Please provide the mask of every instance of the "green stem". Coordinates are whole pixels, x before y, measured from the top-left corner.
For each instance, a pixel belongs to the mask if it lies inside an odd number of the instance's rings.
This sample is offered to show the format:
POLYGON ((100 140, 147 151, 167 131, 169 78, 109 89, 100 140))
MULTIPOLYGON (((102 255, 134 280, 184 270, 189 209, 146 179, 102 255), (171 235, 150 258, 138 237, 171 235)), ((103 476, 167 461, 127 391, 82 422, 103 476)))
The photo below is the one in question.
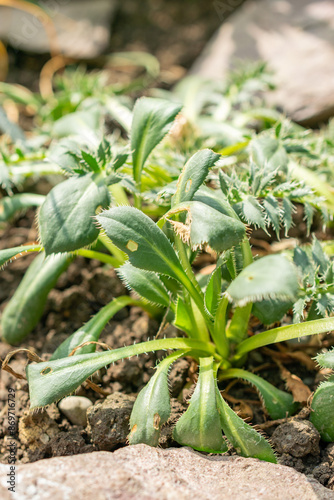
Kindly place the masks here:
POLYGON ((328 333, 334 330, 334 318, 324 318, 326 319, 315 320, 304 323, 297 324, 277 328, 257 334, 245 340, 238 346, 236 354, 233 359, 236 361, 248 352, 261 347, 274 343, 290 340, 304 336, 313 335, 323 333, 328 333))
POLYGON ((113 255, 118 261, 118 267, 124 263, 127 259, 127 255, 112 243, 110 239, 102 232, 100 232, 98 239, 113 255))
POLYGON ((99 261, 103 263, 110 264, 111 266, 116 268, 120 266, 120 262, 115 258, 101 252, 85 249, 81 249, 77 251, 76 250, 76 254, 86 258, 99 260, 99 261))

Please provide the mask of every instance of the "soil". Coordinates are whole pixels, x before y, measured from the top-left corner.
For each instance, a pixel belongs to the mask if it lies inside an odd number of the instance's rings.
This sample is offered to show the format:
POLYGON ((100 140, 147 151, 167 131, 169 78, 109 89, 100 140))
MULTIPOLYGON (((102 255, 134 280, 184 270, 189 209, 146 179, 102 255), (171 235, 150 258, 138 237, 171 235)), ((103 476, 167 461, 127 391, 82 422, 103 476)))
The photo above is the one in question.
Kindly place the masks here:
MULTIPOLYGON (((7 415, 8 389, 15 389, 18 449, 17 454, 18 462, 25 463, 56 456, 71 455, 99 450, 112 451, 127 444, 130 414, 136 395, 152 376, 156 361, 164 355, 158 352, 118 362, 94 374, 93 381, 104 391, 104 395, 97 393, 84 383, 75 394, 88 398, 93 405, 87 410, 87 426, 73 425, 55 404, 38 412, 29 412, 28 386, 25 380, 17 380, 7 372, 1 372, 0 399, 0 461, 7 463, 9 437, 7 415)), ((128 293, 114 271, 95 261, 77 257, 49 295, 43 316, 39 324, 20 347, 32 349, 45 360, 49 358, 56 347, 67 337, 114 297, 128 293)), ((317 431, 308 420, 309 411, 306 406, 294 417, 273 422, 267 419, 255 390, 248 385, 239 381, 222 384, 226 399, 239 414, 262 430, 274 446, 280 462, 308 475, 312 475, 324 486, 334 490, 334 444, 323 443, 317 431)), ((264 349, 249 356, 248 369, 255 369, 279 388, 284 389, 284 382, 279 373, 277 362, 282 364, 313 391, 323 375, 309 366, 311 357, 319 347, 310 343, 296 348, 264 349)), ((154 337, 158 329, 158 323, 140 310, 134 307, 121 310, 106 327, 100 340, 115 348, 154 337)), ((175 363, 170 373, 170 384, 172 400, 172 414, 168 423, 164 426, 160 442, 161 447, 178 446, 172 439, 172 427, 186 408, 186 403, 193 389, 197 371, 197 365, 189 359, 182 359, 175 363)), ((19 216, 0 231, 0 248, 18 245, 35 240, 34 212, 30 211, 25 215, 19 216)), ((14 292, 33 256, 29 255, 11 262, 0 274, 0 312, 14 292)), ((17 353, 11 362, 11 367, 17 372, 23 374, 27 362, 26 353, 17 353)), ((14 348, 0 342, 0 357, 3 358, 14 348)), ((170 325, 163 333, 167 336, 174 336, 179 333, 170 325)), ((229 453, 234 455, 234 450, 230 448, 229 453)))

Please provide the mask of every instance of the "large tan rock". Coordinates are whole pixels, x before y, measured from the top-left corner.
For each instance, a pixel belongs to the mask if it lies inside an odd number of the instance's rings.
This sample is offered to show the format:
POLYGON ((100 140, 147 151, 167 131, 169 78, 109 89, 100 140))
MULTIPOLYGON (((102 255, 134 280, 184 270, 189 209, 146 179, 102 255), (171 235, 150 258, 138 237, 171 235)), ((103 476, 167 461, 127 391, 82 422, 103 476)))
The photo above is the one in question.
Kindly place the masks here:
MULTIPOLYGON (((277 90, 268 96, 268 102, 280 107, 296 121, 310 125, 326 119, 334 114, 334 2, 327 0, 320 1, 312 0, 248 0, 224 22, 203 53, 195 63, 191 72, 212 78, 222 78, 236 60, 265 60, 274 71, 276 76, 277 90)), ((218 13, 224 19, 229 3, 235 4, 235 0, 225 2, 215 1, 214 5, 218 13)))
MULTIPOLYGON (((20 465, 16 468, 17 482, 16 493, 11 494, 14 500, 92 500, 187 500, 194 498, 204 500, 334 500, 334 493, 326 489, 313 479, 309 479, 291 468, 239 457, 204 456, 188 448, 155 449, 142 444, 120 449, 115 452, 98 452, 68 457, 60 457, 48 459, 25 465, 20 465)), ((0 465, 0 497, 6 499, 6 481, 5 477, 8 466, 0 465)))

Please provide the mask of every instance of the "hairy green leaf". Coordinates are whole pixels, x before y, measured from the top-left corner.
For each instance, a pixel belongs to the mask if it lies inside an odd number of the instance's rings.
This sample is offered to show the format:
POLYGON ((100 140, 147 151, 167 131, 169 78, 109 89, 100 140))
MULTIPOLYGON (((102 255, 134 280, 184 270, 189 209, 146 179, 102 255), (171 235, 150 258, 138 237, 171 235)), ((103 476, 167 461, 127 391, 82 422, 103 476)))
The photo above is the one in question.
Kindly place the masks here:
POLYGON ((133 112, 133 118, 131 132, 131 145, 133 165, 133 173, 135 182, 140 183, 141 173, 145 162, 151 152, 159 143, 169 131, 176 116, 181 111, 181 106, 172 102, 161 99, 144 97, 137 100, 133 112))
POLYGON ((334 421, 333 417, 334 413, 334 376, 331 376, 328 381, 322 383, 316 391, 312 399, 310 420, 320 433, 322 439, 327 442, 334 442, 334 421))
POLYGON ((187 162, 178 180, 176 192, 172 200, 172 207, 180 203, 192 200, 197 191, 203 183, 209 172, 210 168, 212 168, 221 156, 208 149, 204 149, 195 153, 187 162))
POLYGON ((0 250, 0 267, 4 266, 9 261, 19 255, 23 255, 21 254, 26 253, 37 251, 41 250, 41 246, 33 244, 34 245, 22 245, 20 246, 7 249, 0 250))
POLYGON ((193 249, 201 248, 208 244, 216 252, 221 252, 229 249, 241 242, 245 235, 246 231, 245 225, 241 222, 218 211, 203 203, 196 201, 184 202, 176 206, 164 216, 167 217, 177 213, 181 213, 185 211, 187 215, 185 223, 178 221, 170 221, 174 229, 184 242, 189 243, 193 249))
POLYGON ((233 446, 239 455, 246 457, 251 457, 270 462, 277 463, 275 455, 268 441, 254 429, 240 418, 228 405, 221 396, 218 387, 216 390, 218 407, 221 421, 221 425, 226 436, 233 446))
POLYGON ((157 274, 134 267, 128 261, 117 271, 120 277, 128 287, 136 292, 141 296, 153 303, 168 307, 170 300, 168 292, 163 282, 162 282, 157 274))
POLYGON ((329 368, 334 370, 334 349, 331 350, 325 353, 321 353, 316 356, 316 360, 320 367, 325 368, 329 368))
POLYGON ((227 446, 223 438, 221 429, 219 413, 217 408, 216 385, 214 377, 213 364, 213 357, 200 358, 200 368, 198 380, 188 408, 178 421, 173 432, 173 437, 180 445, 190 446, 196 450, 203 451, 210 453, 221 453, 227 451, 227 446))
POLYGON ((240 306, 247 304, 249 302, 256 302, 265 299, 279 299, 295 301, 296 300, 299 288, 295 266, 283 256, 279 255, 269 255, 258 260, 246 267, 231 284, 226 291, 229 300, 240 306))
POLYGON ((73 392, 89 377, 96 371, 118 360, 154 351, 168 349, 189 349, 201 352, 205 355, 210 355, 214 354, 214 347, 212 344, 191 339, 176 338, 174 339, 163 339, 150 341, 110 351, 78 355, 40 363, 28 365, 26 372, 29 385, 31 408, 40 407, 50 404, 73 392))
POLYGON ((130 419, 130 427, 131 431, 128 437, 130 444, 135 444, 144 443, 154 447, 158 445, 162 425, 167 422, 171 412, 169 391, 168 386, 168 371, 171 364, 186 352, 178 352, 167 357, 158 364, 156 372, 145 387, 139 393, 133 408, 130 419))
POLYGON ((72 177, 57 185, 50 191, 40 209, 38 216, 39 227, 41 240, 47 255, 54 253, 67 252, 73 251, 79 249, 92 243, 98 238, 99 230, 93 218, 96 212, 97 208, 101 206, 105 208, 109 205, 110 199, 109 191, 103 180, 103 178, 95 174, 87 174, 85 175, 72 177))
POLYGON ((114 244, 128 255, 130 261, 133 266, 146 270, 164 274, 179 280, 184 274, 183 270, 176 254, 169 240, 154 222, 147 216, 135 208, 123 206, 112 208, 103 212, 96 217, 108 236, 114 244))

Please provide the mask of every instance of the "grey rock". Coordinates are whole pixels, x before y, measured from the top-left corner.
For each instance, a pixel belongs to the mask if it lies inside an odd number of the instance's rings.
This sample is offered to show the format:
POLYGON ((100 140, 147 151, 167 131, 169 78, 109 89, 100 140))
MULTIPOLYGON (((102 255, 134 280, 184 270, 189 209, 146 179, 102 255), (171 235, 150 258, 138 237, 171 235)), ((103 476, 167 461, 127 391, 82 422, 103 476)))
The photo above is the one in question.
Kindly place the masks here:
POLYGON ((109 31, 112 18, 117 6, 117 0, 55 0, 46 0, 39 3, 49 17, 44 14, 35 16, 23 10, 0 6, 0 38, 7 41, 16 48, 32 52, 45 53, 50 51, 50 45, 68 57, 81 58, 93 58, 100 54, 108 46, 110 35, 109 31), (55 27, 55 36, 51 36, 51 44, 44 27, 49 18, 55 27))
POLYGON ((58 405, 59 410, 66 416, 71 423, 75 425, 86 426, 87 422, 87 411, 93 404, 88 398, 81 396, 68 396, 60 401, 58 405))
MULTIPOLYGON (((223 78, 236 60, 266 60, 276 75, 277 89, 267 95, 267 103, 279 106, 293 119, 306 125, 313 125, 334 115, 334 38, 333 34, 334 22, 334 3, 329 1, 301 0, 248 0, 223 23, 193 67, 191 72, 210 78, 223 78)), ((218 14, 224 22, 228 4, 235 5, 235 2, 213 2, 218 14)))
MULTIPOLYGON (((68 457, 58 457, 29 464, 17 466, 16 471, 18 479, 16 493, 11 496, 16 500, 78 500, 87 500, 93 498, 97 500, 188 500, 193 497, 205 500, 264 500, 334 500, 334 493, 326 489, 316 481, 305 476, 288 467, 262 462, 258 460, 224 456, 204 456, 188 448, 154 449, 142 444, 119 449, 113 453, 97 452, 68 457)), ((7 499, 5 477, 8 466, 0 464, 0 496, 7 499)))
POLYGON ((88 423, 87 432, 90 435, 92 443, 101 450, 113 450, 117 446, 125 444, 130 431, 129 422, 132 409, 135 401, 135 397, 121 393, 115 392, 102 401, 98 401, 95 405, 89 408, 87 412, 88 423))
POLYGON ((320 434, 310 421, 304 421, 295 420, 279 425, 275 430, 271 438, 273 444, 278 453, 287 453, 295 457, 302 457, 310 454, 316 456, 320 454, 319 441, 320 443, 320 434))

